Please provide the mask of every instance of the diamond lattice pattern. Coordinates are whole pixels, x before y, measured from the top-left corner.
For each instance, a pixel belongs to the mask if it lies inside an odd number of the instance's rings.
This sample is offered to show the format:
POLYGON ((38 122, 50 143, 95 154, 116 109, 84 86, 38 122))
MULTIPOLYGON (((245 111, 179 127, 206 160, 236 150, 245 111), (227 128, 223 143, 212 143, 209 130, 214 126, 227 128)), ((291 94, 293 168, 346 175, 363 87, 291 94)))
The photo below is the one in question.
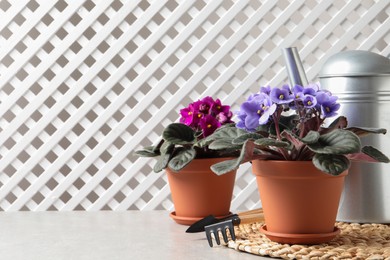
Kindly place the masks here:
MULTIPOLYGON (((368 50, 387 56, 390 52, 390 4, 388 0, 334 1, 306 0, 263 0, 190 0, 186 1, 174 0, 86 0, 82 1, 62 0, 55 1, 35 0, 1 0, 0 5, 0 132, 0 209, 5 211, 28 210, 34 211, 51 210, 141 210, 158 209, 173 210, 166 175, 152 172, 154 160, 135 157, 133 151, 142 147, 155 144, 165 126, 178 119, 178 110, 192 101, 207 95, 218 97, 235 109, 251 93, 264 84, 279 85, 288 80, 281 54, 281 47, 297 46, 310 81, 315 81, 323 63, 330 55, 346 49, 368 50)), ((256 183, 248 165, 243 165, 238 172, 231 209, 248 209, 260 206, 256 183)))

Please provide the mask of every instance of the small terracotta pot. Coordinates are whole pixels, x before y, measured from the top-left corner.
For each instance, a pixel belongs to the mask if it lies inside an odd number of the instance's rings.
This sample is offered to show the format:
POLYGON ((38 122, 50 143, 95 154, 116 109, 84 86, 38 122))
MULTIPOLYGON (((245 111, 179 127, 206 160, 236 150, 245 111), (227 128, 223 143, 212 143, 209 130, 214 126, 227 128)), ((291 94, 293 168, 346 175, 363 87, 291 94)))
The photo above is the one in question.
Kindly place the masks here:
MULTIPOLYGON (((287 234, 318 234, 331 234, 335 233, 335 222, 344 181, 347 171, 337 176, 332 176, 322 172, 316 168, 311 161, 268 161, 256 160, 252 162, 252 169, 256 177, 265 218, 266 227, 267 231, 287 236, 287 234)), ((311 244, 310 241, 305 241, 306 244, 311 244)), ((329 241, 334 237, 329 236, 329 241)))
POLYGON ((175 214, 171 215, 177 223, 189 225, 206 216, 211 214, 215 216, 224 216, 230 214, 230 207, 233 191, 235 181, 236 171, 232 171, 228 173, 219 176, 211 171, 210 166, 228 158, 206 158, 204 159, 195 159, 179 172, 175 172, 167 168, 166 170, 171 191, 172 198, 175 209, 175 214))

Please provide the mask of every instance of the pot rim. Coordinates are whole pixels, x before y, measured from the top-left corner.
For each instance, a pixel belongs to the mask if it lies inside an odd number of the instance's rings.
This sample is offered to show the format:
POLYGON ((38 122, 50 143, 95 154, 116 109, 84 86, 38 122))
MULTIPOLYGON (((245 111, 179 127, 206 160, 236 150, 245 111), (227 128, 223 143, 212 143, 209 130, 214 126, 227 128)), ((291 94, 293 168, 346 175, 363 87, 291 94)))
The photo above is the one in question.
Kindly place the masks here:
MULTIPOLYGON (((214 164, 227 160, 234 159, 234 157, 213 157, 209 158, 196 158, 194 159, 182 169, 179 172, 175 171, 168 167, 164 170, 171 172, 172 173, 178 174, 186 172, 204 172, 204 168, 208 166, 208 167, 211 172, 213 171, 209 168, 214 164)), ((218 175, 214 173, 214 174, 218 176, 218 175)), ((236 171, 235 169, 234 172, 236 171)))
POLYGON ((340 177, 344 177, 348 174, 348 170, 347 170, 340 174, 335 176, 321 171, 315 167, 312 161, 297 161, 275 160, 253 160, 252 163, 252 171, 255 176, 270 178, 279 178, 302 179, 335 178, 340 177), (295 170, 295 167, 299 167, 302 169, 297 173, 295 170), (293 170, 289 171, 293 167, 293 170), (291 166, 292 163, 294 166, 291 166))

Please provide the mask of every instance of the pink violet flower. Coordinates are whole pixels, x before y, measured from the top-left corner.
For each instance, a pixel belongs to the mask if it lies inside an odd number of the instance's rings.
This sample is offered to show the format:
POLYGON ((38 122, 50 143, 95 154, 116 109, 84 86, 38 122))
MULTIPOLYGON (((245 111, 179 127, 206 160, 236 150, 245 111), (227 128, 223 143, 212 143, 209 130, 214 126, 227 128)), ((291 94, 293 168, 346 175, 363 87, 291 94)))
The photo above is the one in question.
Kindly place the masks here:
POLYGON ((233 114, 230 110, 230 106, 226 105, 223 105, 219 99, 214 100, 212 97, 208 96, 206 97, 189 104, 189 106, 180 110, 180 122, 192 128, 196 131, 201 131, 203 138, 211 134, 218 128, 224 124, 230 123, 234 122, 231 119, 233 114))

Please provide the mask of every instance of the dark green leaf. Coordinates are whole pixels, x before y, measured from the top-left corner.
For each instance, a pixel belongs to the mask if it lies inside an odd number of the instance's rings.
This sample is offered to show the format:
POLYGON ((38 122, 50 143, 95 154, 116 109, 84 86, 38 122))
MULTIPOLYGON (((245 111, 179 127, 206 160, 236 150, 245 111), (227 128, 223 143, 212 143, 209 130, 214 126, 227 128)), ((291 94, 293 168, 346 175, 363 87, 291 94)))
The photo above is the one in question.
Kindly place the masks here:
POLYGON ((334 120, 329 126, 325 128, 321 128, 320 131, 321 134, 325 134, 330 132, 336 129, 343 129, 347 127, 348 121, 347 123, 347 118, 343 116, 340 116, 334 120))
POLYGON ((258 139, 263 138, 263 136, 257 133, 246 133, 242 135, 241 135, 234 139, 233 139, 232 143, 235 144, 242 144, 247 140, 249 139, 254 140, 258 139))
POLYGON ((312 144, 317 142, 320 136, 319 132, 313 131, 309 131, 305 137, 300 139, 303 143, 308 144, 312 144))
POLYGON ((160 150, 161 154, 165 154, 170 153, 172 152, 175 146, 175 145, 169 142, 165 142, 161 145, 160 150))
POLYGON ((307 145, 310 149, 316 153, 333 154, 348 154, 360 152, 361 146, 360 140, 358 136, 353 133, 349 131, 340 129, 336 129, 336 130, 320 136, 320 137, 316 143, 308 144, 307 145))
POLYGON ((201 147, 201 148, 206 147, 214 140, 204 138, 202 139, 201 139, 194 144, 194 146, 201 147))
POLYGON ((382 153, 382 152, 375 148, 371 146, 365 146, 362 148, 362 152, 360 153, 349 154, 348 157, 349 159, 357 161, 376 162, 381 162, 386 163, 390 162, 388 157, 382 153))
POLYGON ((155 151, 155 147, 153 146, 149 146, 151 147, 145 147, 144 149, 135 151, 135 154, 142 157, 155 157, 160 155, 160 153, 155 151))
POLYGON ((270 146, 281 147, 285 147, 289 146, 289 143, 287 142, 279 141, 275 139, 269 138, 262 138, 255 140, 255 142, 254 143, 259 146, 270 146))
POLYGON ((228 160, 220 162, 211 166, 211 170, 218 175, 221 175, 237 169, 240 164, 238 158, 230 160, 228 160))
POLYGON ((328 128, 332 129, 333 130, 338 128, 341 129, 345 129, 343 128, 347 127, 348 121, 347 123, 347 118, 344 116, 340 116, 334 120, 329 126, 328 128))
POLYGON ((225 124, 215 130, 215 131, 219 131, 225 128, 235 127, 235 123, 227 123, 229 124, 225 124))
POLYGON ((362 137, 366 136, 370 134, 386 134, 387 130, 383 128, 372 128, 354 127, 350 127, 344 130, 348 130, 354 133, 360 137, 362 137))
POLYGON ((227 140, 232 140, 242 135, 247 133, 245 130, 234 127, 226 127, 224 128, 219 130, 215 132, 211 135, 206 138, 209 139, 216 140, 220 139, 227 140))
POLYGON ((303 144, 299 138, 299 137, 294 134, 290 131, 288 130, 284 130, 281 134, 282 137, 287 139, 296 149, 299 149, 303 144))
POLYGON ((169 162, 168 165, 173 171, 179 171, 185 167, 188 164, 196 157, 196 153, 195 149, 191 148, 186 148, 188 149, 182 149, 176 154, 174 156, 169 162))
POLYGON ((209 144, 209 148, 213 150, 223 150, 225 149, 232 150, 236 149, 237 150, 241 148, 241 145, 233 145, 231 141, 222 139, 218 139, 209 144))
POLYGON ((154 166, 153 171, 157 173, 158 172, 162 171, 164 169, 168 166, 169 159, 171 158, 171 154, 169 153, 165 153, 167 154, 162 154, 159 158, 154 166))
POLYGON ((253 156, 254 146, 254 144, 252 140, 247 140, 243 145, 239 157, 236 159, 226 161, 215 164, 211 166, 212 171, 218 175, 221 175, 236 169, 238 168, 240 164, 244 163, 251 160, 253 156))
POLYGON ((169 125, 168 125, 164 131, 163 134, 163 139, 167 141, 174 144, 187 144, 192 142, 195 141, 195 131, 187 125, 179 123, 173 123, 169 125))
POLYGON ((375 160, 375 161, 380 162, 388 163, 390 162, 388 157, 387 156, 377 149, 371 146, 365 146, 362 148, 362 152, 375 160))
POLYGON ((312 160, 315 167, 324 172, 333 175, 338 175, 340 174, 349 168, 350 164, 350 162, 347 157, 343 155, 325 154, 316 154, 313 158, 312 160))

